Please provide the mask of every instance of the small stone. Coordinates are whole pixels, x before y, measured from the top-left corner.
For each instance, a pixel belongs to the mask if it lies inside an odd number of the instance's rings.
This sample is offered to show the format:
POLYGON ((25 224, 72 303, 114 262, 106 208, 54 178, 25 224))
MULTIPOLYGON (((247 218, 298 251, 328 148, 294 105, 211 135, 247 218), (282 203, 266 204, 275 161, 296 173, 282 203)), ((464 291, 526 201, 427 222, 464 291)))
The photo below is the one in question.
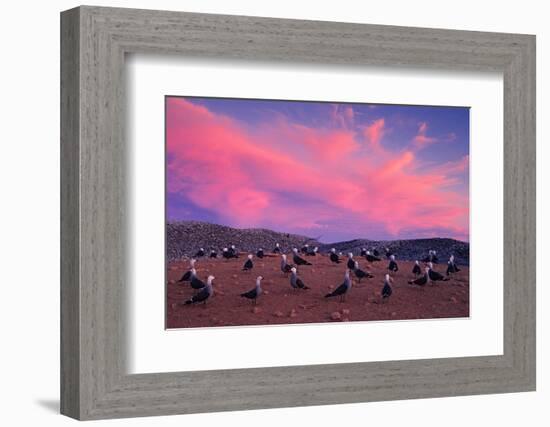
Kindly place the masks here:
POLYGON ((331 320, 336 321, 338 321, 342 319, 340 312, 332 312, 330 316, 331 320))
POLYGON ((351 320, 349 318, 345 317, 341 320, 344 322, 348 322, 351 320))
POLYGON ((307 306, 303 304, 299 304, 298 307, 302 309, 306 309, 308 308, 307 306))
POLYGON ((348 315, 349 317, 350 313, 350 310, 348 309, 342 309, 341 313, 343 314, 341 315, 348 315))
POLYGON ((233 274, 232 277, 232 278, 236 278, 239 276, 237 274, 233 274))
POLYGON ((451 302, 456 303, 459 301, 453 296, 451 296, 450 299, 451 302))
POLYGON ((269 291, 265 290, 263 292, 264 295, 269 295, 269 291))
POLYGON ((254 314, 258 314, 261 313, 262 309, 261 311, 261 308, 257 307, 254 307, 252 310, 252 311, 254 314))
POLYGON ((169 279, 168 284, 172 285, 176 283, 176 281, 174 280, 170 280, 169 279))
POLYGON ((292 309, 289 314, 289 317, 292 318, 296 317, 297 315, 296 310, 294 309, 292 309))
POLYGON ((394 317, 398 314, 396 312, 392 312, 391 315, 393 317, 394 317))
POLYGON ((225 292, 221 290, 217 290, 216 292, 215 290, 215 294, 219 295, 220 296, 224 296, 225 294, 225 292))
POLYGON ((275 311, 273 314, 273 316, 278 317, 279 317, 279 318, 284 316, 284 314, 280 311, 275 311))

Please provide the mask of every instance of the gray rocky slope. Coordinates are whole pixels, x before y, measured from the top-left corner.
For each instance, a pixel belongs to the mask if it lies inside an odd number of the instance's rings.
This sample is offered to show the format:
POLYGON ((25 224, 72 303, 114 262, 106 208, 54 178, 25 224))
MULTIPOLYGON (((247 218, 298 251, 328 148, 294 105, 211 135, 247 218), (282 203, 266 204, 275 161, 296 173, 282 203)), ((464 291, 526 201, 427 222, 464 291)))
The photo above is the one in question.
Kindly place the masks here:
POLYGON ((208 254, 211 249, 216 249, 220 255, 223 248, 234 244, 239 251, 255 253, 258 248, 263 248, 266 253, 270 253, 278 242, 285 253, 289 253, 295 247, 299 248, 306 244, 319 247, 319 252, 327 254, 333 246, 339 252, 345 253, 352 252, 358 256, 362 248, 371 249, 375 246, 383 255, 385 246, 396 254, 397 260, 419 260, 425 257, 430 249, 436 250, 440 262, 446 262, 451 254, 455 255, 456 262, 461 265, 469 265, 469 243, 447 238, 434 238, 399 240, 375 240, 361 239, 325 244, 306 236, 276 232, 268 229, 240 229, 204 222, 192 221, 167 222, 166 231, 167 260, 172 261, 193 256, 200 247, 204 248, 208 254))

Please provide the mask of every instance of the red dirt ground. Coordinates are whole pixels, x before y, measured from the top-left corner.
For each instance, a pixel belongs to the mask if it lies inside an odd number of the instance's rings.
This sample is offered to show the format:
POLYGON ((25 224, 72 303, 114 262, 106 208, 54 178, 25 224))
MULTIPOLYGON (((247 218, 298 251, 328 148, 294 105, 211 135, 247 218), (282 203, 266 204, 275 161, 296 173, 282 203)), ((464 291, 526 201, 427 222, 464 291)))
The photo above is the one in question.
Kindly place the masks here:
MULTIPOLYGON (((250 272, 241 272, 246 257, 243 253, 238 259, 227 260, 219 259, 201 259, 196 262, 197 276, 206 282, 206 275, 214 275, 214 293, 206 305, 186 305, 181 304, 195 293, 188 282, 175 283, 189 267, 187 260, 169 263, 167 275, 167 328, 178 328, 253 325, 317 323, 334 321, 331 316, 340 317, 336 321, 357 321, 469 317, 469 267, 461 267, 461 271, 453 275, 449 281, 423 287, 408 285, 407 281, 414 278, 412 272, 413 262, 398 261, 400 270, 393 275, 393 294, 386 303, 380 303, 380 294, 388 264, 386 260, 370 264, 363 258, 357 256, 361 269, 370 271, 375 277, 371 279, 363 279, 360 284, 352 272, 353 287, 342 304, 335 298, 327 299, 323 296, 342 283, 345 271, 345 261, 338 265, 333 265, 325 254, 306 258, 314 265, 299 267, 298 275, 311 290, 294 290, 290 287, 289 278, 280 271, 280 256, 269 256, 261 260, 254 257, 254 269, 250 272), (253 288, 258 274, 263 276, 262 286, 263 292, 256 305, 238 295, 253 288)), ((433 268, 444 275, 446 264, 437 264, 433 268)))

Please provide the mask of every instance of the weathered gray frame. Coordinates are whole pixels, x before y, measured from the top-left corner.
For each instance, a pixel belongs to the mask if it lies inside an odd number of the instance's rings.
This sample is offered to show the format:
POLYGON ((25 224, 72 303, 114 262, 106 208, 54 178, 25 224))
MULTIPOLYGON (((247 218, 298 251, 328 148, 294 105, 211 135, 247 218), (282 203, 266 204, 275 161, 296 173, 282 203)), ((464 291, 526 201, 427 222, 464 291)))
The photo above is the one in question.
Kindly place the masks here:
POLYGON ((84 6, 61 13, 61 413, 79 419, 92 419, 314 405, 458 395, 526 391, 535 390, 535 112, 535 36, 506 34, 218 15, 92 7, 84 6), (128 52, 166 53, 193 56, 288 61, 325 64, 411 66, 456 70, 486 70, 503 72, 504 80, 504 355, 495 356, 209 371, 128 375, 125 370, 125 276, 126 266, 124 106, 125 102, 124 59, 128 52))

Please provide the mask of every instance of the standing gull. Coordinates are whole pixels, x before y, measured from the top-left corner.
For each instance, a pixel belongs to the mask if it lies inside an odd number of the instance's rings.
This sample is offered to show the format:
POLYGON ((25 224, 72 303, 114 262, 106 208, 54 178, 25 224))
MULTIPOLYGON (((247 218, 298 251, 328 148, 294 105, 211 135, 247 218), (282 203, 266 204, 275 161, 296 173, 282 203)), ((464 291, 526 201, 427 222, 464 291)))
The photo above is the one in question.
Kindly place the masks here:
POLYGON ((273 248, 273 253, 281 253, 281 249, 279 243, 276 243, 276 245, 274 249, 273 248))
POLYGON ((361 248, 360 252, 360 256, 362 257, 366 256, 367 250, 365 248, 361 248))
POLYGON ((421 275, 421 270, 420 265, 418 260, 416 260, 415 263, 414 268, 413 266, 412 272, 415 276, 416 278, 420 273, 421 275))
POLYGON ((460 270, 457 266, 454 260, 454 255, 451 255, 449 259, 446 274, 448 276, 452 273, 456 273, 460 271, 460 270))
POLYGON ((325 298, 333 297, 338 296, 340 297, 340 302, 343 302, 347 293, 351 289, 352 285, 351 279, 350 276, 350 270, 346 268, 345 279, 344 277, 344 282, 340 285, 333 291, 332 292, 325 295, 325 298))
POLYGON ((425 267, 425 273, 422 277, 416 278, 418 279, 408 281, 409 284, 412 284, 420 286, 424 286, 429 283, 430 283, 429 270, 430 270, 429 267, 425 267))
POLYGON ((360 284, 362 278, 372 278, 374 277, 370 272, 362 270, 359 268, 359 264, 356 260, 354 263, 354 268, 353 270, 356 276, 359 280, 358 280, 360 284))
POLYGON ((391 285, 393 281, 389 274, 385 274, 384 284, 381 293, 382 300, 383 302, 387 301, 390 296, 391 296, 393 291, 391 285))
POLYGON ((209 257, 212 258, 217 258, 217 251, 213 249, 210 252, 210 253, 209 257))
POLYGON ((399 269, 397 264, 395 260, 395 255, 391 254, 393 255, 390 255, 390 261, 387 269, 393 272, 397 272, 399 269))
POLYGON ((287 263, 287 258, 286 254, 282 254, 281 257, 281 267, 280 267, 283 274, 286 274, 290 272, 293 266, 287 263))
POLYGON ((353 259, 353 253, 349 252, 348 255, 347 268, 351 270, 353 270, 355 267, 355 263, 353 259))
POLYGON ((264 252, 262 248, 259 248, 256 254, 257 257, 261 259, 264 257, 264 252))
POLYGON ((313 265, 307 261, 299 256, 298 254, 298 250, 299 249, 295 248, 293 250, 294 255, 293 256, 293 262, 297 265, 313 265))
POLYGON ((316 255, 318 251, 318 247, 311 248, 311 247, 307 250, 309 251, 305 254, 308 256, 316 256, 316 255))
POLYGON ((291 285, 293 289, 301 289, 305 290, 309 289, 297 275, 297 270, 294 266, 291 270, 290 285, 291 285))
POLYGON ((196 271, 193 267, 193 269, 191 269, 191 273, 190 284, 193 289, 200 289, 204 287, 205 285, 205 283, 199 279, 196 275, 196 271))
POLYGON ((261 281, 263 278, 262 276, 258 276, 256 280, 256 283, 255 288, 241 294, 240 295, 240 296, 248 299, 253 300, 254 304, 258 303, 257 302, 257 298, 261 295, 262 291, 261 285, 261 281))
POLYGON ((208 299, 213 293, 212 282, 215 278, 213 275, 208 276, 206 285, 201 289, 202 290, 185 302, 186 305, 198 303, 203 302, 205 305, 208 299))
POLYGON ((449 278, 444 276, 440 273, 434 270, 433 269, 433 263, 431 262, 427 265, 429 265, 429 276, 431 281, 446 281, 450 280, 449 278))
POLYGON ((338 264, 341 262, 338 255, 336 253, 336 249, 332 247, 330 255, 330 259, 332 263, 338 264))
POLYGON ((367 261, 372 263, 373 262, 381 261, 382 260, 378 257, 370 253, 372 252, 368 251, 366 253, 365 259, 366 257, 367 261))
POLYGON ((205 254, 204 248, 200 248, 196 253, 194 256, 196 258, 203 257, 205 254))
POLYGON ((228 249, 229 248, 223 248, 222 253, 222 257, 227 260, 231 258, 232 258, 232 256, 228 249))
POLYGON ((228 250, 229 254, 234 258, 238 258, 238 254, 235 245, 231 245, 229 249, 228 250))
POLYGON ((193 269, 196 262, 196 259, 192 258, 190 261, 190 267, 183 275, 178 281, 179 282, 189 281, 191 277, 191 270, 193 269))
POLYGON ((253 255, 251 254, 249 254, 247 258, 248 258, 246 262, 245 262, 243 266, 242 271, 250 271, 253 267, 253 260, 252 262, 253 255))

